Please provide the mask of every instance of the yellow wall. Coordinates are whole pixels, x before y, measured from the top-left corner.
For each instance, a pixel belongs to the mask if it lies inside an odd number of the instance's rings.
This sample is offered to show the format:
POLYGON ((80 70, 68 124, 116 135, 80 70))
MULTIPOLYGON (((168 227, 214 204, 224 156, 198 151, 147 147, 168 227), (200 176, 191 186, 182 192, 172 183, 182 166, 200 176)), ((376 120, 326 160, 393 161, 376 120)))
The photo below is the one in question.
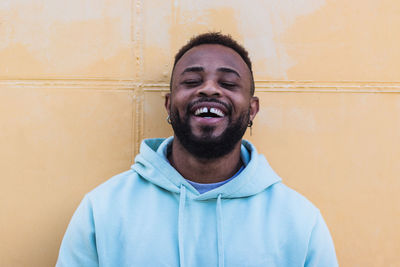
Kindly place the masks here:
POLYGON ((288 185, 305 195, 320 208, 332 233, 341 266, 400 266, 400 73, 400 2, 384 0, 367 1, 359 0, 279 0, 236 1, 94 0, 2 0, 0 7, 0 266, 53 266, 56 260, 59 246, 70 217, 84 194, 113 175, 129 168, 142 138, 171 135, 171 131, 165 121, 163 97, 167 91, 173 53, 192 35, 209 30, 220 30, 231 34, 247 47, 253 60, 257 90, 256 95, 260 97, 261 110, 256 119, 252 136, 245 135, 265 154, 274 168, 288 185))

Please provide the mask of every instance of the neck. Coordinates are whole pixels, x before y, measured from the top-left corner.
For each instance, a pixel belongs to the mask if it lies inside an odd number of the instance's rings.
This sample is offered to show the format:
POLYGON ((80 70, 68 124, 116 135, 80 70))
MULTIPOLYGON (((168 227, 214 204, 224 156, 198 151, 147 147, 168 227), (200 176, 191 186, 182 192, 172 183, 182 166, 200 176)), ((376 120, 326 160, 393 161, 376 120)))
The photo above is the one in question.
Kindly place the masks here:
POLYGON ((209 159, 199 158, 188 152, 182 145, 176 137, 175 137, 172 144, 172 150, 168 157, 168 159, 173 167, 185 178, 194 182, 201 183, 214 183, 223 181, 231 177, 239 170, 243 163, 242 163, 240 155, 241 151, 241 140, 237 143, 232 151, 226 155, 219 158, 209 159))

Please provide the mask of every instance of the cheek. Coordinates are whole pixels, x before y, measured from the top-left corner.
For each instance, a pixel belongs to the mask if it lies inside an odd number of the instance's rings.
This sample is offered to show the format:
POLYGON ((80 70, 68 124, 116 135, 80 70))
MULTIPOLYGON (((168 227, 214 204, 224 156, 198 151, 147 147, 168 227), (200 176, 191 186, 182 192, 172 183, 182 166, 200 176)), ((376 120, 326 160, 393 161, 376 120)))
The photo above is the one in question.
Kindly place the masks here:
POLYGON ((181 104, 183 103, 177 99, 174 99, 171 103, 170 112, 181 117, 185 113, 186 109, 185 105, 181 104))
POLYGON ((242 97, 237 97, 233 99, 232 100, 233 104, 235 109, 235 111, 240 112, 246 111, 250 109, 250 100, 246 98, 242 97))
POLYGON ((180 110, 183 109, 187 108, 186 107, 190 102, 190 96, 189 92, 181 91, 180 92, 175 94, 171 99, 171 107, 174 107, 180 110))

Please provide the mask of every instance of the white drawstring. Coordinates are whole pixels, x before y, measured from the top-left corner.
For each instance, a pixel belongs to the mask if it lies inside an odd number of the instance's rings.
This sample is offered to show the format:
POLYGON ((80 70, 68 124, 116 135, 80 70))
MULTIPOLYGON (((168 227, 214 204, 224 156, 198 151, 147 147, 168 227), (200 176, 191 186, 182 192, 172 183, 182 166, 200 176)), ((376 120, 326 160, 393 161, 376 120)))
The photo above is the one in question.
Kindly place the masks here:
MULTIPOLYGON (((180 266, 183 267, 185 266, 184 247, 183 230, 184 232, 184 215, 185 211, 186 193, 186 188, 181 184, 180 191, 179 209, 178 216, 178 244, 179 256, 180 266)), ((223 235, 223 231, 222 226, 223 228, 222 204, 221 195, 220 193, 217 198, 216 210, 217 220, 217 238, 218 260, 218 267, 224 267, 224 250, 223 235)))
POLYGON ((217 236, 218 256, 218 265, 219 267, 223 267, 224 265, 224 253, 223 234, 223 228, 222 230, 223 225, 222 210, 221 198, 221 194, 219 194, 217 200, 216 210, 217 216, 217 236))
POLYGON ((186 188, 182 185, 181 184, 180 191, 179 211, 178 214, 178 245, 179 255, 180 267, 184 267, 185 258, 184 257, 184 248, 183 237, 184 225, 183 227, 184 221, 185 202, 186 200, 186 188))

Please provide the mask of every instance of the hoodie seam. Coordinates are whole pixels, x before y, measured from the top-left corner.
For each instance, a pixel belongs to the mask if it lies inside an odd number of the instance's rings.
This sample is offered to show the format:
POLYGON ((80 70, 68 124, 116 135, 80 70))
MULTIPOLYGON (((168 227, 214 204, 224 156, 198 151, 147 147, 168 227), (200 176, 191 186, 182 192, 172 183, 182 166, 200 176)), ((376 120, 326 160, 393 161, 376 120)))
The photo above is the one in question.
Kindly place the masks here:
MULTIPOLYGON (((145 161, 146 164, 153 166, 153 168, 157 170, 157 173, 167 180, 177 188, 177 192, 175 193, 180 193, 179 189, 180 185, 184 184, 185 187, 193 187, 185 180, 187 179, 183 178, 181 174, 168 163, 162 158, 160 156, 160 161, 161 159, 164 163, 168 164, 167 168, 171 168, 176 172, 175 176, 178 175, 182 178, 182 182, 179 184, 174 183, 168 176, 164 174, 165 170, 163 170, 156 165, 153 164, 149 161, 143 157, 142 156, 142 160, 145 161)), ((136 170, 135 170, 139 175, 140 176, 144 178, 145 176, 141 174, 136 170)), ((138 164, 137 163, 136 161, 134 165, 138 164)))
POLYGON ((306 263, 308 259, 308 255, 311 239, 312 235, 314 231, 318 221, 318 217, 322 215, 320 215, 320 210, 316 208, 316 212, 313 220, 313 224, 310 232, 309 233, 307 240, 307 245, 305 253, 304 261, 304 265, 306 263))

